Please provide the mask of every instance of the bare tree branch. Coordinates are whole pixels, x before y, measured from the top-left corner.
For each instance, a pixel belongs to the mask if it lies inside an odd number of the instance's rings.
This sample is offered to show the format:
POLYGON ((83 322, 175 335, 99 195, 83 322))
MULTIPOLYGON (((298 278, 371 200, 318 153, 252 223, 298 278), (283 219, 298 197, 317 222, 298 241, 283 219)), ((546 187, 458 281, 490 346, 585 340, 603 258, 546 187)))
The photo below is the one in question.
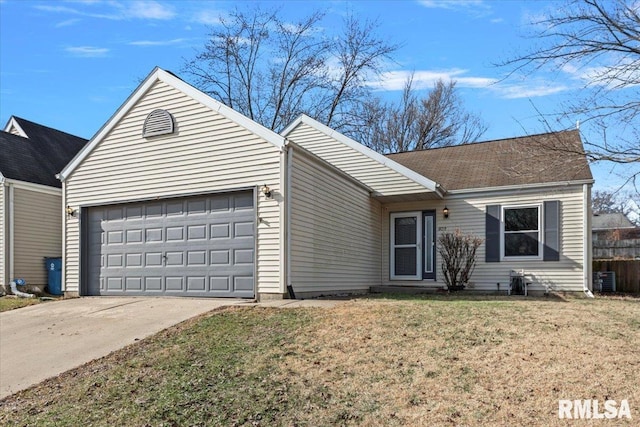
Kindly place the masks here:
POLYGON ((319 30, 324 14, 316 10, 296 23, 284 21, 277 11, 267 11, 256 7, 252 9, 233 11, 228 18, 221 18, 221 25, 212 28, 204 49, 184 65, 185 72, 193 77, 195 86, 250 118, 273 130, 280 130, 300 114, 304 113, 338 129, 347 121, 346 114, 367 98, 368 89, 365 83, 367 76, 380 72, 383 60, 399 47, 380 38, 375 31, 378 23, 367 21, 362 23, 352 16, 346 18, 344 30, 335 37, 327 38, 319 30))
POLYGON ((385 153, 419 150, 475 142, 483 135, 487 128, 480 118, 466 111, 455 89, 455 82, 445 83, 439 80, 424 97, 418 98, 413 87, 413 76, 410 76, 405 83, 402 95, 398 103, 389 102, 385 103, 375 98, 363 104, 359 114, 352 118, 351 125, 344 131, 374 150, 385 153))
POLYGON ((538 30, 533 37, 540 41, 539 47, 521 54, 498 65, 512 68, 508 78, 517 73, 532 73, 547 69, 569 71, 586 81, 584 87, 577 97, 564 105, 560 113, 541 115, 545 123, 552 116, 561 122, 577 116, 586 124, 595 130, 598 140, 584 140, 585 154, 592 161, 605 161, 631 166, 627 181, 634 184, 640 173, 640 60, 640 2, 633 0, 573 0, 558 8, 548 16, 532 23, 538 30))

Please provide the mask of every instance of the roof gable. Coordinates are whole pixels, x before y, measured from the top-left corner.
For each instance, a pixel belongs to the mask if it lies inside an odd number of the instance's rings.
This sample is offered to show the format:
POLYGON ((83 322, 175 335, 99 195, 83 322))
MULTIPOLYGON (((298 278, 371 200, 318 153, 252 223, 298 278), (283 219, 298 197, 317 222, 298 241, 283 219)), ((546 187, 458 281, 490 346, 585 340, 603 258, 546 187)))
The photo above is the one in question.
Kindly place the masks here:
POLYGON ((10 130, 19 130, 22 135, 18 135, 7 131, 0 131, 0 150, 2 154, 0 158, 0 173, 6 178, 55 187, 61 187, 61 183, 54 177, 76 154, 88 141, 85 139, 14 116, 9 121, 5 129, 10 130))
POLYGON ((111 131, 118 123, 145 95, 157 80, 163 82, 181 92, 253 133, 279 148, 284 147, 284 138, 218 101, 214 99, 185 82, 173 74, 160 68, 156 67, 129 97, 124 103, 96 134, 78 155, 70 161, 58 176, 60 180, 64 181, 111 131))
POLYGON ((589 166, 583 151, 579 131, 575 130, 468 144, 427 150, 390 154, 387 157, 421 174, 437 181, 448 191, 497 188, 502 187, 574 182, 593 181, 589 166))
POLYGON ((324 160, 372 188, 382 196, 412 192, 434 192, 441 196, 442 194, 438 184, 430 179, 384 156, 307 116, 303 114, 282 131, 282 135, 286 137, 293 137, 293 141, 302 146, 324 160), (345 153, 338 153, 330 148, 323 150, 316 150, 295 139, 296 133, 303 125, 307 126, 346 147, 345 153), (392 185, 388 185, 391 180, 397 181, 399 192, 395 192, 391 189, 392 185), (406 187, 400 191, 400 186, 406 187))

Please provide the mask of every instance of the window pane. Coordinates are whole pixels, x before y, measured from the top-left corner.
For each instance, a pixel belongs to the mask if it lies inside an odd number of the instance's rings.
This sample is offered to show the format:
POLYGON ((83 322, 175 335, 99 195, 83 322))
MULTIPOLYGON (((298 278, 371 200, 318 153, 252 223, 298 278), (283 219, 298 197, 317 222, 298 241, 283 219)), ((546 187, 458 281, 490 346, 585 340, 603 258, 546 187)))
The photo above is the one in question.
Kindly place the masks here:
POLYGON ((405 217, 403 218, 395 218, 395 245, 416 244, 417 232, 417 217, 405 217))
POLYGON ((531 208, 505 209, 505 231, 537 230, 538 230, 538 207, 533 207, 531 208))
POLYGON ((409 276, 415 276, 417 273, 417 248, 395 248, 395 258, 394 256, 395 264, 395 275, 400 276, 406 275, 409 276))
POLYGON ((504 237, 505 249, 505 256, 539 256, 538 233, 536 232, 531 232, 529 233, 505 233, 504 237))

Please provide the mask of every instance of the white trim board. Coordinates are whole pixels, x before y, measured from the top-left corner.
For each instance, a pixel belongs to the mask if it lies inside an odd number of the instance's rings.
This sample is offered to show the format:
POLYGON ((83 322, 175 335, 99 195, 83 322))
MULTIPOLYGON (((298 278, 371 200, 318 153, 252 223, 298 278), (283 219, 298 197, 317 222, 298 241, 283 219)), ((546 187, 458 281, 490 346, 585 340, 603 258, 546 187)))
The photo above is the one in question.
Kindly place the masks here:
POLYGON ((25 138, 29 138, 25 131, 24 131, 18 123, 14 116, 11 116, 4 129, 4 131, 10 133, 10 128, 15 127, 19 133, 19 136, 21 136, 25 138))
POLYGON ((60 188, 54 187, 17 180, 7 178, 3 178, 0 182, 4 181, 8 184, 12 184, 16 188, 21 189, 43 193, 54 195, 62 195, 62 189, 60 188))

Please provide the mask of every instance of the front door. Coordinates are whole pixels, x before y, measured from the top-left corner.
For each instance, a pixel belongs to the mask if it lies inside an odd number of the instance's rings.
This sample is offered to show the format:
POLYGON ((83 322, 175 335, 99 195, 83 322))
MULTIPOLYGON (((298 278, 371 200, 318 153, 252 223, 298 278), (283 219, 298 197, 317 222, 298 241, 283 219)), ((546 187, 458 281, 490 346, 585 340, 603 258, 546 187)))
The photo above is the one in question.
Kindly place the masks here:
POLYGON ((390 215, 391 225, 390 233, 391 251, 391 279, 415 280, 419 280, 423 279, 422 266, 422 212, 404 212, 400 213, 394 213, 390 215))
POLYGON ((390 218, 390 279, 395 280, 422 280, 427 279, 436 280, 436 246, 435 238, 436 234, 435 211, 417 211, 415 212, 405 212, 391 213, 390 218))

